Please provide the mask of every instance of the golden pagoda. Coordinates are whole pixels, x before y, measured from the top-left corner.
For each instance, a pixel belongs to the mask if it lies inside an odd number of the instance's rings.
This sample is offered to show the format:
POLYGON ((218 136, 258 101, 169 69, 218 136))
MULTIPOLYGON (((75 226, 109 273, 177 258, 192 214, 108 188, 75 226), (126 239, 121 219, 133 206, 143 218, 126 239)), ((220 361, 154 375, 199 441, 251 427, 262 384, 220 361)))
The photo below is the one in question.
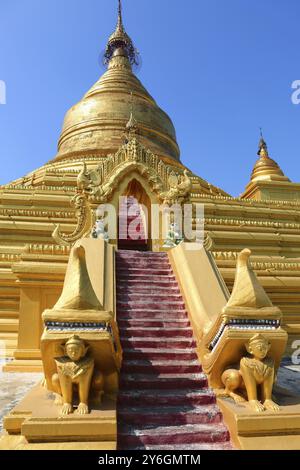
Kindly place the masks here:
MULTIPOLYGON (((0 319, 0 339, 6 343, 6 354, 15 356, 14 367, 28 369, 28 360, 33 370, 40 368, 40 356, 39 345, 41 329, 40 316, 45 307, 53 305, 61 289, 70 247, 56 244, 52 236, 55 227, 60 224, 65 232, 72 232, 76 223, 76 214, 71 202, 77 191, 77 178, 81 174, 83 162, 88 170, 101 167, 104 173, 98 175, 99 180, 110 177, 112 156, 121 149, 125 142, 125 132, 132 108, 137 125, 139 145, 143 146, 150 160, 156 160, 155 165, 160 168, 166 182, 172 171, 183 173, 185 167, 180 161, 180 153, 173 124, 165 112, 161 110, 131 70, 136 58, 136 51, 124 28, 120 9, 117 27, 109 39, 106 51, 107 71, 85 95, 82 100, 67 112, 58 144, 58 152, 54 159, 22 178, 1 187, 1 223, 0 227, 3 291, 0 319), (26 317, 24 327, 28 324, 31 331, 35 329, 36 341, 31 344, 24 343, 18 333, 22 315, 23 303, 26 311, 31 310, 31 318, 26 317)), ((194 196, 198 194, 225 196, 226 193, 192 174, 194 196)), ((131 176, 124 174, 124 179, 130 182, 131 176)))
MULTIPOLYGON (((105 241, 96 241, 98 251, 92 246, 91 232, 96 221, 96 211, 100 204, 111 204, 118 212, 120 196, 131 198, 150 209, 153 204, 204 204, 205 248, 197 255, 187 249, 184 241, 169 251, 165 246, 162 233, 151 240, 151 220, 143 250, 155 266, 167 256, 175 276, 169 282, 177 282, 188 312, 196 343, 197 356, 205 366, 213 388, 219 383, 225 366, 218 355, 219 339, 231 321, 238 321, 243 309, 251 313, 241 322, 257 333, 255 325, 265 325, 270 346, 275 368, 279 366, 281 356, 290 352, 293 341, 300 338, 300 183, 292 183, 269 154, 266 142, 261 135, 257 161, 244 193, 239 197, 233 197, 191 172, 181 159, 174 126, 170 118, 158 105, 132 71, 139 58, 132 40, 125 31, 120 0, 117 25, 108 41, 105 54, 107 70, 78 103, 67 112, 58 144, 57 155, 42 167, 0 188, 0 263, 0 340, 3 345, 2 354, 13 359, 3 368, 8 372, 32 372, 44 370, 50 390, 56 363, 47 356, 52 354, 51 328, 60 328, 60 315, 66 315, 65 325, 89 324, 91 330, 102 322, 111 325, 106 332, 114 330, 115 352, 111 360, 110 393, 116 392, 115 378, 122 360, 122 350, 118 330, 131 323, 131 319, 118 319, 116 306, 132 279, 122 277, 131 257, 116 250, 123 246, 118 237, 105 241), (74 306, 70 300, 72 279, 79 299, 83 296, 85 301, 74 306), (95 307, 85 307, 90 303, 85 299, 96 295, 99 301, 95 307), (240 253, 246 248, 251 250, 251 262, 242 257, 240 253), (233 290, 237 263, 239 275, 238 286, 233 290), (115 272, 114 256, 120 264, 120 274, 115 272), (97 275, 104 281, 100 287, 97 283, 97 275), (101 267, 96 275, 95 259, 101 267), (231 291, 235 300, 234 305, 230 299, 231 291), (268 329, 278 328, 274 334, 268 329)), ((42 423, 36 435, 33 423, 27 422, 22 433, 31 442, 46 441, 42 423)), ((237 412, 226 408, 226 403, 221 407, 231 432, 239 437, 239 421, 233 426, 230 416, 237 412)), ((98 345, 97 338, 86 333, 85 343, 91 342, 93 351, 108 361, 104 347, 98 345)), ((252 340, 248 333, 233 344, 240 350, 248 340, 247 352, 260 338, 252 340)), ((5 428, 15 434, 20 422, 9 417, 5 428)), ((246 441, 237 437, 232 439, 237 447, 247 448, 246 441)), ((255 416, 254 420, 267 436, 263 418, 255 416)), ((232 338, 227 336, 224 340, 224 358, 230 349, 226 349, 232 338)), ((272 417, 277 435, 283 432, 276 420, 272 417)), ((238 418, 252 423, 252 414, 238 418)), ((286 411, 297 418, 299 410, 286 411)), ((290 432, 299 438, 300 428, 290 432)), ((81 345, 76 331, 74 343, 81 345)), ((127 251, 139 249, 136 243, 127 251)), ((62 337, 57 329, 55 341, 62 337)), ((238 354, 231 357, 235 361, 239 359, 238 354)), ((145 261, 146 270, 152 271, 145 261)), ((192 223, 196 227, 196 215, 192 223)))

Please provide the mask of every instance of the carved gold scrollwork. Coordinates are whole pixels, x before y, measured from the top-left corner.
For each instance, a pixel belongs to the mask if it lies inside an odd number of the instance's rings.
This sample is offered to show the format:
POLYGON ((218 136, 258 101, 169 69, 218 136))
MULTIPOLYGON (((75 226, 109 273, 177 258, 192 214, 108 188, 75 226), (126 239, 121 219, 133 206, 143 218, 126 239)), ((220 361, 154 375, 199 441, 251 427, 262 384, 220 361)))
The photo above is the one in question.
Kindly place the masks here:
POLYGON ((68 234, 64 233, 60 231, 60 226, 56 225, 54 232, 53 231, 52 236, 56 242, 62 245, 71 245, 75 243, 78 239, 82 238, 88 234, 91 230, 93 225, 94 220, 94 216, 89 204, 88 200, 84 192, 80 192, 82 193, 78 193, 72 198, 71 203, 75 208, 76 210, 75 214, 77 219, 77 225, 75 229, 72 233, 68 234))
POLYGON ((192 182, 186 170, 183 175, 179 175, 172 166, 164 163, 159 157, 148 150, 140 143, 136 137, 133 137, 114 154, 110 155, 95 168, 88 169, 86 163, 83 163, 82 169, 78 175, 77 181, 78 189, 83 192, 91 203, 98 203, 107 202, 120 182, 123 176, 130 171, 138 171, 149 183, 162 201, 167 200, 170 204, 186 202, 189 198, 192 187, 192 182))
POLYGON ((205 236, 203 243, 204 248, 208 251, 211 251, 213 249, 214 245, 213 238, 212 240, 211 236, 207 233, 205 236))
POLYGON ((181 204, 188 201, 189 199, 192 188, 192 181, 188 175, 188 171, 185 169, 183 176, 179 176, 174 172, 170 173, 168 180, 169 190, 161 194, 161 198, 164 204, 170 205, 175 204, 181 204))

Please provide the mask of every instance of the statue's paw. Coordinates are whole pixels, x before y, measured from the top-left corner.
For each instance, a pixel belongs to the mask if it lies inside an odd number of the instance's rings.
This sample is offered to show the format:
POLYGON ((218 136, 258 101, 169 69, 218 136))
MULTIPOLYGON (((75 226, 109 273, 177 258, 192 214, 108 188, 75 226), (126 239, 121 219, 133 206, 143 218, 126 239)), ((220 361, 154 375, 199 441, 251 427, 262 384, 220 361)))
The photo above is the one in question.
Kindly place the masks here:
POLYGON ((224 398, 229 396, 227 391, 224 389, 216 389, 215 392, 216 397, 220 398, 224 398))
POLYGON ((71 404, 67 403, 66 403, 62 406, 61 415, 61 416, 65 416, 71 414, 73 412, 73 408, 71 404))
POLYGON ((276 411, 274 412, 280 411, 280 407, 276 403, 271 400, 265 400, 264 405, 265 409, 271 411, 276 411))
POLYGON ((231 398, 233 398, 235 402, 235 403, 239 404, 240 403, 244 403, 246 400, 240 395, 233 393, 230 394, 231 398))
POLYGON ((254 411, 259 413, 264 411, 265 409, 263 404, 262 404, 257 400, 250 400, 248 403, 250 408, 254 411))
POLYGON ((44 377, 41 382, 41 387, 43 388, 47 388, 47 385, 46 378, 44 377))
POLYGON ((62 396, 58 395, 57 394, 54 402, 54 404, 58 406, 62 406, 63 404, 63 400, 62 396))
POLYGON ((83 403, 80 403, 76 411, 74 412, 77 414, 81 415, 85 415, 89 413, 89 410, 87 404, 83 403))

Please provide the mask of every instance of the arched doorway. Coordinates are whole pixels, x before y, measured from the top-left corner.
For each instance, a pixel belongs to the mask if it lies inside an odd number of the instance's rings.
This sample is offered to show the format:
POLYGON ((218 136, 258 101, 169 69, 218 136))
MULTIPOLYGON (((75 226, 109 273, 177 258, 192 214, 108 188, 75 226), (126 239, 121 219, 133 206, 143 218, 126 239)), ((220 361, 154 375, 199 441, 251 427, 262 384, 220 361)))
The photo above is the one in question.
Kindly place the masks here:
POLYGON ((129 183, 122 195, 119 202, 118 221, 118 249, 128 250, 147 251, 151 249, 151 235, 150 231, 151 223, 151 203, 150 199, 139 181, 133 178, 129 183))

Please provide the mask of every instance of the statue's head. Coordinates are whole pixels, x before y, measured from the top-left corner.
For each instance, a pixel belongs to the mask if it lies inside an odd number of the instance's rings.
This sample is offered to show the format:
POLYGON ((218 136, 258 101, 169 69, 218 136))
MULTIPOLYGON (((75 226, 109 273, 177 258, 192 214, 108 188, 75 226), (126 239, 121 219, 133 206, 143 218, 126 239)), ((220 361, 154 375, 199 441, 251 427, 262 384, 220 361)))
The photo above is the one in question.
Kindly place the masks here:
POLYGON ((78 336, 77 335, 73 335, 65 344, 65 354, 73 361, 77 361, 86 355, 86 353, 88 349, 85 345, 84 341, 78 336))
POLYGON ((270 349, 271 345, 268 339, 262 335, 260 334, 255 334, 249 341, 246 346, 248 352, 256 358, 259 359, 264 359, 267 355, 270 349))

